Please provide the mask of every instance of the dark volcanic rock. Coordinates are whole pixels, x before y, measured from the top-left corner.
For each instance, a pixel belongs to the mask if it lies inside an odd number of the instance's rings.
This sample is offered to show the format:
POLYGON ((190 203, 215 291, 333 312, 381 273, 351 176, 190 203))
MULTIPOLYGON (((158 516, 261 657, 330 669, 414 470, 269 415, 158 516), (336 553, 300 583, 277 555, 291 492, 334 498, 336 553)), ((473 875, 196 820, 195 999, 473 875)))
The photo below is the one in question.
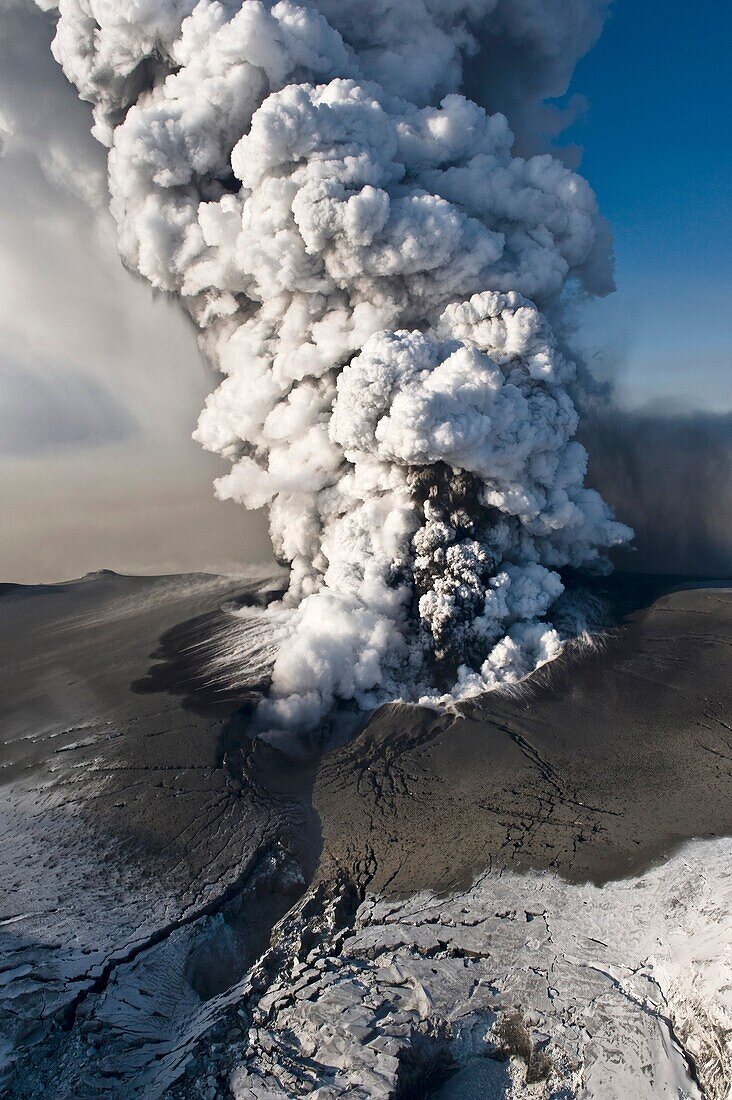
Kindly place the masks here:
POLYGON ((635 612, 596 650, 575 652, 546 667, 512 694, 489 693, 446 714, 393 704, 377 711, 356 739, 324 760, 314 794, 324 836, 323 874, 334 864, 345 869, 360 868, 368 852, 370 889, 399 893, 464 886, 487 867, 554 868, 570 880, 601 882, 639 870, 688 838, 730 834, 732 823, 732 590, 699 589, 674 592, 635 612))

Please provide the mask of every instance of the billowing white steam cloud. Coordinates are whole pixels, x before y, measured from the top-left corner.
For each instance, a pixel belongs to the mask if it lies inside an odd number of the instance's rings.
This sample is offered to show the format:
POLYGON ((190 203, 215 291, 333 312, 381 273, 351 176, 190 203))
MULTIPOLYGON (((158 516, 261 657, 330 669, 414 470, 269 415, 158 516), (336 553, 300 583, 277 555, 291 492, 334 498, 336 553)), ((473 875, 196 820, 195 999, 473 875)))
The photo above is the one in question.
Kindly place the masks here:
POLYGON ((604 256, 594 197, 588 185, 551 156, 513 157, 509 123, 458 94, 464 62, 484 41, 541 55, 553 73, 564 49, 583 48, 605 4, 600 0, 557 0, 548 16, 544 0, 127 0, 61 0, 54 52, 83 98, 94 104, 95 134, 109 146, 110 198, 124 260, 158 288, 177 293, 200 328, 203 349, 225 377, 203 411, 196 436, 233 462, 217 491, 254 508, 269 506, 274 549, 292 569, 284 604, 265 613, 285 632, 261 718, 271 726, 314 727, 337 697, 369 706, 385 698, 469 694, 520 678, 558 652, 561 639, 545 617, 563 589, 558 566, 603 566, 607 549, 629 537, 597 494, 583 487, 587 455, 574 438, 578 419, 567 389, 575 370, 559 351, 547 319, 569 279, 597 287, 604 256))

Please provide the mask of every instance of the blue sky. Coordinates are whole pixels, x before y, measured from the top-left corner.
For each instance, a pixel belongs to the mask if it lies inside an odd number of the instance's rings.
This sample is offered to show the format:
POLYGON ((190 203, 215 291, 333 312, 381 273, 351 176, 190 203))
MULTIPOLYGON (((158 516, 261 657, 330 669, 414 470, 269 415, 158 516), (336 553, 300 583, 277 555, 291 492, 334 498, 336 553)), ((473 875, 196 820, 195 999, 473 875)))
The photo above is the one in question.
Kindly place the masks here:
POLYGON ((602 211, 611 223, 616 244, 618 293, 588 312, 588 330, 613 350, 625 399, 634 403, 672 399, 719 411, 732 408, 732 203, 730 196, 732 164, 732 4, 727 0, 615 0, 613 12, 597 45, 578 66, 569 92, 587 97, 588 108, 562 139, 583 147, 581 169, 596 190, 602 211))

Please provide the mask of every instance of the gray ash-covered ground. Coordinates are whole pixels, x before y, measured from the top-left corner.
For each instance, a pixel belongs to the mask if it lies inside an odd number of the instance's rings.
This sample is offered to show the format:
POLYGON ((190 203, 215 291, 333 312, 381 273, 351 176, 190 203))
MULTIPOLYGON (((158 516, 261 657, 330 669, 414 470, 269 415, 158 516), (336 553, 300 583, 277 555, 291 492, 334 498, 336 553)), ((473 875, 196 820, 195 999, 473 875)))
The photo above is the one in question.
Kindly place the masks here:
POLYGON ((556 870, 569 880, 601 882, 639 871, 687 839, 732 833, 732 590, 684 589, 653 598, 650 606, 636 607, 643 594, 615 581, 618 598, 636 608, 592 650, 572 652, 543 668, 516 692, 487 694, 446 714, 396 705, 379 710, 355 740, 323 761, 316 783, 315 800, 326 840, 324 858, 346 868, 361 860, 366 835, 377 867, 371 887, 396 892, 463 887, 488 866, 556 870))
POLYGON ((12 1097, 271 1097, 542 1096, 724 1096, 728 1036, 708 983, 730 938, 724 915, 731 849, 716 841, 676 853, 686 840, 732 834, 731 591, 617 577, 608 589, 622 622, 597 650, 570 652, 516 694, 484 696, 448 714, 393 704, 374 713, 347 745, 296 759, 248 737, 250 708, 263 684, 210 673, 236 604, 268 600, 278 583, 208 577, 130 578, 104 573, 59 586, 5 586, 1 595, 3 894, 0 922, 3 1094, 12 1097), (531 1045, 529 1053, 507 1049, 505 1033, 518 1027, 518 1013, 531 1045), (676 966, 693 940, 693 958, 680 978, 676 966))
POLYGON ((147 1095, 173 1077, 185 1049, 185 1037, 214 995, 234 983, 267 945, 270 928, 303 892, 312 863, 306 774, 284 784, 283 791, 262 789, 240 753, 233 769, 224 750, 233 711, 251 703, 253 688, 222 696, 217 687, 196 682, 190 653, 176 692, 151 692, 149 670, 165 659, 159 640, 183 623, 198 622, 201 641, 210 640, 227 620, 219 608, 243 594, 254 600, 265 596, 271 581, 246 583, 208 576, 135 578, 104 573, 65 585, 42 587, 5 586, 2 596, 2 807, 2 981, 3 1088, 13 1096, 147 1095))

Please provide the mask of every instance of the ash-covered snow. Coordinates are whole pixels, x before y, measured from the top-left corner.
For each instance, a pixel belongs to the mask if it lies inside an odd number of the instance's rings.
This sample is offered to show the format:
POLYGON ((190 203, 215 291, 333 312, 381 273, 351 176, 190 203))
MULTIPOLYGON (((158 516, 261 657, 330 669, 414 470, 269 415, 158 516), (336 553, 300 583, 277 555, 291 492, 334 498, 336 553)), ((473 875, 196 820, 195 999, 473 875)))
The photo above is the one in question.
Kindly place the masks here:
POLYGON ((406 1096, 408 1082, 443 1079, 433 1097, 448 1100, 494 1097, 617 1100, 663 1097, 724 1099, 730 1095, 732 1034, 732 845, 728 839, 694 843, 639 877, 598 886, 568 884, 552 874, 485 874, 468 890, 443 897, 425 893, 402 900, 364 897, 351 921, 342 920, 348 897, 336 892, 314 918, 305 901, 301 919, 289 917, 282 924, 279 965, 256 1007, 247 1040, 231 1049, 229 1085, 236 1100, 277 1100, 307 1095, 325 1100, 406 1096))

